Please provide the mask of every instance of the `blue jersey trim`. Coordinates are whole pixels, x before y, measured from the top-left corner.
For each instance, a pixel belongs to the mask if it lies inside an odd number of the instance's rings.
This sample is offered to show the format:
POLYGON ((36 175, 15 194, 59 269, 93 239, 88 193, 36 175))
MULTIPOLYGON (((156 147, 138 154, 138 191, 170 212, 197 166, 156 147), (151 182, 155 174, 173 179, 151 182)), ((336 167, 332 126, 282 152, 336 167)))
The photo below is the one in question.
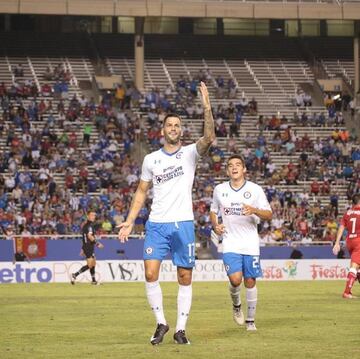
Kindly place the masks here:
POLYGON ((247 181, 245 180, 244 184, 238 189, 236 189, 231 186, 231 182, 229 180, 229 185, 232 190, 236 192, 238 192, 246 185, 247 181))
POLYGON ((182 145, 178 150, 172 153, 169 153, 164 150, 163 147, 160 149, 164 154, 168 156, 172 156, 179 152, 182 147, 182 145))

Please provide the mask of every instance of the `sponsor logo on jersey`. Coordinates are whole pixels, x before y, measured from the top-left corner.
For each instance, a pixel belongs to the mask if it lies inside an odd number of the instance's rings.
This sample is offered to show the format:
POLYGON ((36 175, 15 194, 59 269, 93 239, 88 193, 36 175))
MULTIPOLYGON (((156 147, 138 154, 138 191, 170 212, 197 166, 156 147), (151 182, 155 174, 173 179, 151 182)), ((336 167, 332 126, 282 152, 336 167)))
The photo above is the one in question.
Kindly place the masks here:
POLYGON ((171 170, 175 168, 175 166, 170 166, 170 167, 163 169, 163 173, 164 173, 171 170))
POLYGON ((227 216, 231 215, 235 215, 239 216, 243 215, 243 207, 224 207, 224 214, 227 216))
POLYGON ((182 166, 178 166, 180 167, 173 168, 170 172, 154 176, 156 185, 157 184, 161 184, 166 182, 174 178, 184 175, 183 167, 182 166))
POLYGON ((181 158, 183 154, 183 152, 178 152, 175 157, 178 159, 182 159, 181 158))

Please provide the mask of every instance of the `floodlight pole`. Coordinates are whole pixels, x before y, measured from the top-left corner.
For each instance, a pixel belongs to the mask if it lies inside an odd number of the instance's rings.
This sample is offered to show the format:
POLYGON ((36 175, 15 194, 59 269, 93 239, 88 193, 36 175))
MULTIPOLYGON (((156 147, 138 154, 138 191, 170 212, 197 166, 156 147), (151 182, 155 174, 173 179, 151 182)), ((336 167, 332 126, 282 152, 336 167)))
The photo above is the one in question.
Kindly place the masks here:
POLYGON ((360 72, 359 65, 359 37, 356 35, 354 38, 354 78, 355 76, 354 83, 354 93, 356 99, 356 94, 358 93, 359 89, 359 79, 360 72))
POLYGON ((144 17, 135 17, 135 33, 134 40, 135 72, 135 85, 138 90, 142 92, 144 89, 144 21, 144 17))

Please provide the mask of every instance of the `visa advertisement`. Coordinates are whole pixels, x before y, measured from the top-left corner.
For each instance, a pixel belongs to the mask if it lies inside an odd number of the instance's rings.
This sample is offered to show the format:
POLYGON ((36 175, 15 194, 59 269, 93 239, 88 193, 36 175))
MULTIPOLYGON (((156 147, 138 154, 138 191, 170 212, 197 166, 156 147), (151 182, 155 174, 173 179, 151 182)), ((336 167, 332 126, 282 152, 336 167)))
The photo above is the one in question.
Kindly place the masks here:
MULTIPOLYGON (((261 261, 263 276, 261 280, 274 281, 297 280, 342 280, 346 278, 349 265, 349 260, 340 259, 328 260, 294 260, 265 260, 261 261)), ((70 278, 71 274, 79 270, 85 263, 85 261, 49 261, 47 262, 0 262, 0 284, 9 283, 53 283, 70 282, 70 278)), ((96 270, 96 278, 100 283, 123 282, 131 282, 144 281, 144 262, 141 260, 103 260, 97 261, 96 270)), ((198 260, 193 271, 193 281, 226 281, 227 278, 222 260, 198 260)), ((171 261, 166 260, 162 262, 161 267, 160 281, 177 281, 176 268, 171 261)), ((91 279, 89 271, 79 275, 77 279, 77 283, 89 283, 91 279)))

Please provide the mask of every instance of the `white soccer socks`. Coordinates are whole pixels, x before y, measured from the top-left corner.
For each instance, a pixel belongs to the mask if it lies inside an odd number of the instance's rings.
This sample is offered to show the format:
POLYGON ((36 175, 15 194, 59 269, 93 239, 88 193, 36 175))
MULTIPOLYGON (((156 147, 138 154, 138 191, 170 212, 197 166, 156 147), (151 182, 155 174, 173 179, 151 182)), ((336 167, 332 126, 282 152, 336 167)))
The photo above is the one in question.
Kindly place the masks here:
POLYGON ((257 300, 257 287, 255 286, 252 288, 246 288, 247 311, 247 321, 254 321, 255 319, 256 310, 257 300))
POLYGON ((163 324, 167 324, 166 321, 164 314, 163 306, 163 302, 162 291, 158 280, 154 282, 145 282, 146 292, 148 300, 148 301, 155 316, 157 323, 163 324))
POLYGON ((192 286, 191 284, 187 286, 181 285, 179 285, 178 295, 177 302, 178 311, 176 329, 176 333, 180 330, 185 330, 186 325, 189 314, 191 308, 192 300, 192 286))
POLYGON ((236 306, 237 306, 241 305, 240 288, 241 288, 240 284, 239 286, 235 287, 230 283, 229 284, 229 290, 233 305, 236 306))

